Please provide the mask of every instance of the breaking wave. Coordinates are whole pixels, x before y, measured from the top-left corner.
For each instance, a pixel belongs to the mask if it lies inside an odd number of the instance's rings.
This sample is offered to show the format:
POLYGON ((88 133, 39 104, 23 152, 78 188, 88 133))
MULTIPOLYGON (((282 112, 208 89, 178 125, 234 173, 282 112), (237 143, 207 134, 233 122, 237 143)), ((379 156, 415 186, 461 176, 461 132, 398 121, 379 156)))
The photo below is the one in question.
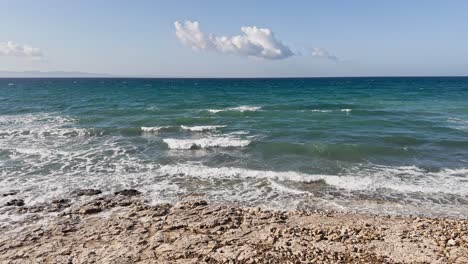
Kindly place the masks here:
POLYGON ((223 112, 230 111, 245 112, 250 111, 252 112, 261 110, 261 107, 257 106, 237 106, 239 107, 235 107, 220 109, 208 109, 208 112, 213 113, 223 112))
POLYGON ((221 147, 244 147, 250 144, 251 141, 237 138, 229 137, 224 137, 218 136, 220 137, 209 137, 197 139, 181 139, 167 138, 162 140, 167 144, 170 149, 201 149, 221 147))
POLYGON ((226 127, 225 125, 216 125, 196 126, 188 126, 182 125, 180 126, 162 126, 146 127, 142 127, 140 128, 143 133, 158 133, 164 131, 168 132, 166 131, 176 132, 181 130, 195 132, 204 132, 217 130, 226 127))
POLYGON ((449 126, 455 129, 460 130, 466 132, 468 132, 468 120, 467 120, 460 118, 449 118, 448 120, 449 126))
POLYGON ((185 126, 183 125, 180 127, 184 130, 192 131, 195 132, 199 132, 215 130, 227 127, 224 125, 217 125, 195 126, 185 126))
POLYGON ((352 111, 352 109, 340 109, 336 110, 328 109, 313 109, 309 110, 302 110, 302 112, 306 111, 313 112, 328 113, 333 112, 346 112, 348 113, 352 111))
POLYGON ((172 127, 170 126, 162 126, 158 127, 141 127, 141 131, 143 132, 152 133, 156 133, 164 129, 168 129, 172 127))
POLYGON ((314 183, 322 181, 326 184, 341 189, 352 191, 373 191, 387 189, 399 192, 406 193, 422 192, 423 193, 442 193, 464 195, 468 194, 467 183, 462 179, 468 172, 468 168, 454 169, 446 169, 436 172, 428 172, 414 166, 389 167, 377 166, 366 169, 351 171, 342 175, 311 174, 289 171, 284 172, 255 170, 241 168, 227 167, 214 168, 200 165, 185 165, 171 166, 168 165, 160 167, 159 171, 165 174, 174 175, 183 175, 200 178, 221 179, 234 179, 239 178, 248 179, 270 179, 278 181, 289 181, 301 183, 314 183))

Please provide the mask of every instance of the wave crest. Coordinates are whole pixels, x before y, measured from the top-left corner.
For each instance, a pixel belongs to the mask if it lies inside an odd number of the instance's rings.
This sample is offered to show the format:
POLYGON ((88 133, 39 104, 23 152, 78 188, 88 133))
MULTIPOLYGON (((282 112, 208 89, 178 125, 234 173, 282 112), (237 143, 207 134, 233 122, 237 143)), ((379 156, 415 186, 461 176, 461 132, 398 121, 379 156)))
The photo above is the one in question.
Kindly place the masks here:
POLYGON ((213 113, 223 112, 228 111, 247 112, 248 111, 252 112, 261 110, 261 107, 259 106, 237 106, 239 107, 235 107, 220 109, 208 109, 208 112, 213 113))
POLYGON ((458 177, 468 173, 468 168, 456 169, 445 169, 438 172, 427 172, 417 167, 412 166, 390 167, 374 167, 370 169, 353 172, 349 172, 344 175, 309 174, 292 171, 266 171, 229 167, 214 168, 200 165, 186 165, 172 166, 166 165, 160 167, 160 172, 171 175, 185 175, 200 178, 212 178, 219 179, 226 178, 230 179, 235 178, 245 178, 270 179, 280 181, 288 181, 306 183, 314 183, 323 181, 328 185, 341 189, 352 191, 373 191, 387 189, 403 193, 412 193, 416 192, 429 193, 443 193, 463 195, 468 194, 468 189, 463 181, 463 177, 458 177))
POLYGON ((196 132, 201 132, 215 130, 227 127, 224 125, 217 125, 195 126, 187 126, 181 125, 181 127, 184 131, 185 130, 196 132))
POLYGON ((250 144, 250 141, 242 139, 230 137, 206 137, 208 138, 192 139, 179 139, 167 138, 162 140, 167 144, 170 149, 202 149, 220 147, 244 147, 250 144))
POLYGON ((156 133, 162 130, 163 129, 167 129, 171 127, 169 126, 162 126, 158 127, 141 127, 142 132, 155 133, 156 133))

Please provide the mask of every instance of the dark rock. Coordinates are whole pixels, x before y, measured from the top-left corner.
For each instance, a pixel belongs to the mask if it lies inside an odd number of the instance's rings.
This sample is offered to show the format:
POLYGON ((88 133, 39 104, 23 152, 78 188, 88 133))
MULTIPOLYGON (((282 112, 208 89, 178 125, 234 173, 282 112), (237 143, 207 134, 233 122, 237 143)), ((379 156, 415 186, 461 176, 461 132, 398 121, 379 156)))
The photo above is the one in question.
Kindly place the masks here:
POLYGON ((9 206, 23 206, 25 205, 24 200, 20 199, 14 199, 9 201, 4 205, 9 206))
POLYGON ((102 193, 103 192, 97 189, 81 189, 79 190, 78 190, 74 193, 78 196, 90 196, 97 195, 102 193))
POLYGON ((132 196, 136 196, 141 194, 142 193, 138 191, 133 189, 126 189, 119 191, 115 192, 115 195, 132 196))
POLYGON ((96 207, 91 206, 87 207, 84 207, 79 210, 79 213, 82 214, 93 214, 101 212, 103 210, 99 207, 96 207))
POLYGON ((201 148, 201 146, 196 144, 193 144, 190 148, 190 150, 200 150, 201 148))
POLYGON ((182 209, 188 209, 197 207, 202 206, 206 206, 209 204, 204 200, 187 200, 189 201, 184 201, 179 204, 179 207, 182 209))
POLYGON ((66 199, 54 199, 56 200, 52 200, 52 204, 66 204, 70 203, 70 200, 66 199))
POLYGON ((203 200, 196 200, 192 202, 191 205, 193 207, 203 206, 207 206, 208 205, 207 201, 203 200))
POLYGON ((7 196, 11 196, 15 195, 19 193, 19 191, 13 190, 9 191, 6 192, 1 194, 1 196, 5 197, 7 196))

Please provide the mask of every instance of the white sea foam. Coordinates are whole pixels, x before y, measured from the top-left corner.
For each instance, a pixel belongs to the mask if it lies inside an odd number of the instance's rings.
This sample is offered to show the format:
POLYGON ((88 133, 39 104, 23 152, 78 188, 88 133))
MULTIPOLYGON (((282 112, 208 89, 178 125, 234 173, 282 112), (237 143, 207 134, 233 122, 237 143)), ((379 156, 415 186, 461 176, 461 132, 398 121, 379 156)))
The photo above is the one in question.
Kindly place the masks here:
POLYGON ((215 130, 226 127, 225 125, 211 125, 201 126, 186 126, 182 125, 181 127, 184 131, 185 130, 196 132, 199 132, 215 130))
POLYGON ((220 137, 209 137, 197 139, 181 139, 167 138, 162 140, 167 144, 170 149, 196 149, 201 148, 206 149, 204 148, 227 147, 244 147, 250 144, 251 141, 232 137, 224 137, 218 136, 220 137))
POLYGON ((279 192, 284 193, 300 195, 309 195, 312 193, 305 191, 303 191, 292 188, 286 187, 285 185, 278 183, 273 180, 273 181, 270 182, 272 188, 279 192))
POLYGON ((468 168, 454 170, 446 169, 439 172, 426 172, 416 167, 411 166, 395 167, 377 167, 367 170, 362 170, 354 174, 340 175, 308 174, 291 171, 280 172, 276 171, 263 171, 229 167, 213 168, 204 166, 192 165, 180 165, 178 166, 162 166, 160 170, 168 174, 180 175, 181 174, 194 177, 219 179, 224 178, 240 178, 263 179, 271 179, 281 181, 289 181, 307 183, 322 181, 331 186, 352 191, 375 191, 381 189, 390 189, 398 192, 411 193, 415 192, 432 193, 443 193, 464 195, 468 195, 468 183, 462 179, 468 174, 468 168))
MULTIPOLYGON (((346 112, 348 113, 352 111, 352 109, 341 109, 337 110, 325 109, 312 109, 307 111, 312 112, 318 112, 322 113, 339 112, 346 112)), ((308 110, 302 110, 302 112, 306 111, 308 110)))
POLYGON ((258 111, 262 108, 258 106, 237 106, 239 107, 234 107, 222 109, 209 109, 208 111, 212 113, 216 113, 220 112, 231 111, 243 112, 252 111, 258 111))
POLYGON ((451 127, 455 129, 463 131, 468 132, 468 120, 467 120, 460 118, 448 118, 448 123, 449 121, 450 127, 451 127))
MULTIPOLYGON (((132 142, 113 135, 101 137, 71 137, 66 133, 71 133, 76 122, 73 118, 50 114, 39 113, 22 115, 0 116, 0 130, 9 131, 10 134, 0 136, 0 193, 11 190, 20 190, 19 194, 13 198, 23 198, 28 205, 49 201, 54 198, 68 198, 74 190, 84 188, 96 188, 108 193, 124 188, 136 188, 156 202, 173 201, 182 195, 198 191, 203 192, 210 198, 220 201, 235 201, 275 206, 292 210, 290 202, 309 204, 317 204, 316 190, 322 191, 333 190, 323 199, 347 208, 365 209, 370 212, 398 210, 417 212, 413 207, 419 207, 424 211, 465 216, 468 209, 459 203, 464 203, 468 194, 468 168, 448 169, 432 172, 413 166, 400 167, 364 165, 344 171, 338 175, 310 174, 292 171, 283 171, 255 170, 236 167, 210 167, 198 164, 182 164, 160 165, 161 159, 150 157, 132 142), (385 204, 373 203, 371 198, 363 205, 361 194, 371 197, 377 195, 384 198, 396 194, 398 201, 392 209, 385 204), (57 136, 36 136, 39 135, 50 135, 54 130, 57 136), (25 134, 11 131, 31 131, 25 134)), ((252 139, 241 139, 236 133, 195 139, 165 139, 173 142, 175 148, 190 149, 194 144, 198 147, 240 147, 248 145, 252 139)), ((0 197, 0 205, 14 197, 0 197)), ((190 152, 172 152, 175 155, 183 155, 190 152)))
POLYGON ((251 132, 247 131, 236 131, 229 133, 229 135, 247 135, 251 132))
POLYGON ((142 132, 146 132, 151 133, 159 132, 160 130, 170 128, 170 126, 159 126, 157 127, 141 127, 142 132))
POLYGON ((324 113, 329 112, 333 112, 333 110, 325 110, 317 109, 313 109, 309 111, 312 112, 320 112, 324 113))
MULTIPOLYGON (((226 127, 225 125, 214 125, 208 126, 210 125, 204 126, 186 126, 182 125, 181 124, 180 129, 188 131, 197 132, 211 131, 226 127)), ((156 133, 161 131, 162 130, 172 128, 172 126, 155 126, 153 127, 141 127, 142 132, 152 133, 156 133)), ((174 126, 174 128, 180 128, 174 126)))
POLYGON ((155 111, 160 110, 160 108, 156 106, 148 106, 150 107, 146 107, 145 110, 150 111, 155 111))
POLYGON ((17 125, 22 127, 25 125, 35 124, 38 125, 42 124, 46 124, 50 126, 59 126, 72 123, 76 120, 70 117, 66 117, 55 115, 51 113, 35 113, 37 114, 32 114, 10 115, 0 115, 0 125, 17 125))
MULTIPOLYGON (((42 138, 47 137, 51 138, 76 137, 88 136, 94 134, 95 130, 82 128, 70 127, 75 121, 74 119, 69 117, 55 116, 53 114, 45 113, 36 113, 38 114, 6 115, 0 116, 0 135, 3 139, 18 140, 34 137, 42 138)), ((103 133, 99 132, 98 135, 103 133)))

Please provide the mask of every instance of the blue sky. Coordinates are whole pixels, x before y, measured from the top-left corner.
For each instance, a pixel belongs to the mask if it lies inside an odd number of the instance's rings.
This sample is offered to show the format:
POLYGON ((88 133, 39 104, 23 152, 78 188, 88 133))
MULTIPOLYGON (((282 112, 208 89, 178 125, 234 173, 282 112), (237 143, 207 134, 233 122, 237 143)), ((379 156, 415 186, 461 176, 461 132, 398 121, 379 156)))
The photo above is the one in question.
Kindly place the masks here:
POLYGON ((407 75, 468 75, 468 1, 397 1, 337 1, 242 1, 179 1, 124 1, 6 0, 0 0, 0 71, 77 71, 132 76, 193 77, 322 76, 384 76, 407 75), (241 30, 243 26, 266 28, 274 32, 274 40, 290 50, 294 55, 270 57, 259 55, 264 47, 243 37, 241 30), (177 36, 174 22, 178 21, 183 24, 187 20, 199 23, 199 28, 209 45, 196 51, 191 48, 199 44, 189 41, 192 31, 184 31, 182 38, 177 36), (220 44, 221 37, 226 36, 229 41, 234 41, 232 36, 239 36, 247 41, 247 50, 232 50, 232 44, 220 44), (214 34, 218 37, 216 41, 209 35, 214 34))

